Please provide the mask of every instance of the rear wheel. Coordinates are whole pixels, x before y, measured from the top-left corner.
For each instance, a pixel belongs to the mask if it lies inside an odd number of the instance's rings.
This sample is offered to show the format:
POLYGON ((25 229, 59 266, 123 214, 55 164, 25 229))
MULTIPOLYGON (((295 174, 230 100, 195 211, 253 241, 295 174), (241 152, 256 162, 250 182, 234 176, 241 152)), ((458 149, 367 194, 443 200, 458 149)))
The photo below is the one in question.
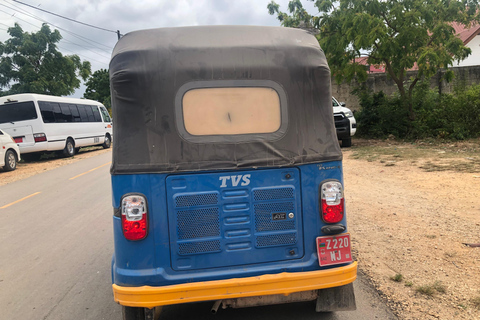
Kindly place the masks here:
POLYGON ((145 315, 144 308, 134 307, 130 307, 122 306, 122 310, 123 320, 145 320, 145 315))
POLYGON ((16 169, 17 162, 17 158, 15 153, 11 150, 8 150, 5 155, 5 163, 4 170, 7 171, 11 171, 16 169))
POLYGON ((70 138, 68 138, 64 149, 63 152, 64 156, 69 157, 71 157, 75 155, 75 146, 73 140, 70 138))
POLYGON ((106 135, 105 136, 104 141, 103 145, 102 145, 104 149, 106 149, 110 148, 111 144, 111 138, 109 134, 108 134, 106 135))
POLYGON ((342 147, 350 147, 352 146, 352 142, 351 138, 346 138, 348 139, 342 139, 342 147))
POLYGON ((130 307, 122 306, 122 310, 123 320, 158 320, 160 317, 162 311, 162 307, 157 307, 150 309, 146 308, 134 307, 130 307))

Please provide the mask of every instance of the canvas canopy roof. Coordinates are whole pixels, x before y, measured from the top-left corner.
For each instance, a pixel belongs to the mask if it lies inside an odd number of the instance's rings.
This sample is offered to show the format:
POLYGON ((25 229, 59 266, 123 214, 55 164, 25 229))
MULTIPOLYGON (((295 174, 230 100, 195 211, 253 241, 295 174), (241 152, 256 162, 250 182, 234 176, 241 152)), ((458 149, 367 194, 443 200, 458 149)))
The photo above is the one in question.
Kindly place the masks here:
POLYGON ((330 81, 330 71, 323 52, 314 36, 304 30, 276 27, 230 26, 197 27, 165 28, 132 32, 124 36, 114 48, 110 65, 114 134, 112 174, 142 173, 163 173, 167 172, 288 166, 336 160, 342 157, 334 128, 330 81))

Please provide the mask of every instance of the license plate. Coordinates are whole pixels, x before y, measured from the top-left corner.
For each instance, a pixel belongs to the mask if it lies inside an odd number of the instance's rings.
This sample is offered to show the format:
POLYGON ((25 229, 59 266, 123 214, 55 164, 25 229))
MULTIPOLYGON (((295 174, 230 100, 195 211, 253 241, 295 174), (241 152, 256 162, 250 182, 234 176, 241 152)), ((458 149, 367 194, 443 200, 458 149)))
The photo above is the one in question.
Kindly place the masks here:
POLYGON ((15 142, 16 143, 22 143, 23 141, 23 137, 16 137, 14 138, 15 142))
POLYGON ((351 249, 350 242, 350 234, 339 234, 341 235, 329 236, 317 237, 317 250, 319 261, 319 266, 326 266, 347 263, 352 261, 351 249))

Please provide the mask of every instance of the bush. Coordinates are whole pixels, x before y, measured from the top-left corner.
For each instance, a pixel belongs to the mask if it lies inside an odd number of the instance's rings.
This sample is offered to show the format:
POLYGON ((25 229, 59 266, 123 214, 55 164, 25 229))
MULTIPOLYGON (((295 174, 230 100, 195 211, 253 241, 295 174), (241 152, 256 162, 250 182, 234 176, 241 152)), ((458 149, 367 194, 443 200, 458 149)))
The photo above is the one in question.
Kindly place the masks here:
POLYGON ((361 88, 355 91, 360 100, 361 110, 356 115, 358 123, 358 135, 369 138, 384 138, 392 134, 398 138, 408 139, 429 138, 428 137, 461 140, 480 136, 480 84, 469 87, 457 86, 453 93, 441 94, 428 88, 428 84, 422 83, 415 88, 412 98, 412 102, 416 117, 414 121, 409 120, 406 106, 398 94, 391 96, 386 96, 383 92, 373 93, 361 88))

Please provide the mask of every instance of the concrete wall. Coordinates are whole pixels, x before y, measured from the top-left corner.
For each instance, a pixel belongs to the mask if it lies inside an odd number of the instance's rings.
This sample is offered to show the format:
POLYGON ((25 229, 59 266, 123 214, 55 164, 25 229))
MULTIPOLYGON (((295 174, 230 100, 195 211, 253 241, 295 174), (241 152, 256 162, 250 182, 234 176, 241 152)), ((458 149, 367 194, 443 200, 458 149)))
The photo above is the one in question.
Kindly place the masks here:
MULTIPOLYGON (((450 84, 445 81, 439 81, 444 73, 440 72, 438 74, 430 79, 430 84, 432 89, 436 89, 444 93, 452 91, 455 84, 458 84, 468 86, 474 84, 480 84, 480 65, 476 66, 450 68, 455 72, 455 78, 450 84)), ((353 110, 359 110, 360 108, 357 96, 354 95, 350 92, 359 84, 354 81, 350 84, 344 83, 337 85, 332 77, 332 95, 340 102, 345 102, 347 107, 353 110)), ((398 91, 397 87, 394 81, 388 77, 386 73, 377 73, 373 74, 370 74, 366 83, 367 87, 374 92, 378 92, 382 91, 387 94, 392 94, 398 91)), ((408 78, 415 75, 414 71, 408 73, 408 78)))

